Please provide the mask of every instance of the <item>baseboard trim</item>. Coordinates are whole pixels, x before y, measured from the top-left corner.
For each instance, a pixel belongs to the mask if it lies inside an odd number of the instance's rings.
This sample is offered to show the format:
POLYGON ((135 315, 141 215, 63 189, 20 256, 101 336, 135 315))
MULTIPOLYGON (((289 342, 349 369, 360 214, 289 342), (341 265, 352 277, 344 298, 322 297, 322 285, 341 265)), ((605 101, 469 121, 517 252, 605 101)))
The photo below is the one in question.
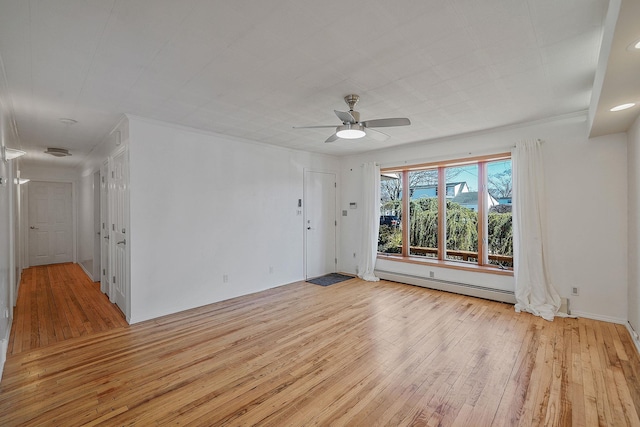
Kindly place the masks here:
POLYGON ((10 332, 12 324, 11 319, 10 320, 8 326, 7 332, 7 336, 1 339, 0 340, 0 381, 1 381, 3 374, 4 367, 7 357, 9 337, 10 332))
POLYGON ((611 323, 620 324, 624 325, 624 324, 628 323, 626 319, 609 316, 595 314, 587 312, 571 309, 571 315, 573 316, 587 318, 589 319, 603 321, 611 323))
POLYGON ((510 291, 506 291, 468 284, 432 279, 411 275, 380 270, 375 270, 375 274, 382 279, 402 283, 418 286, 475 297, 502 302, 516 304, 514 293, 510 291))
POLYGON ((636 350, 640 356, 640 338, 629 322, 626 322, 625 325, 630 335, 635 346, 636 350))
POLYGON ((82 263, 77 263, 89 278, 93 283, 94 281, 92 276, 93 275, 89 273, 82 263))

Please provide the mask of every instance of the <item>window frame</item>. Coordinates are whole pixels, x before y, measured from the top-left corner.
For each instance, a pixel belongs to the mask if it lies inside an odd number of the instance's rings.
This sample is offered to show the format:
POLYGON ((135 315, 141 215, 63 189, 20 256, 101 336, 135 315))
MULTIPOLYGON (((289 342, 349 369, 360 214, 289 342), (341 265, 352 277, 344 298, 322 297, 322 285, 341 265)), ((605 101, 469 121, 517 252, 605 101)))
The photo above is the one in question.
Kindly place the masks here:
POLYGON ((410 255, 410 244, 409 240, 410 226, 409 214, 411 197, 402 197, 402 211, 408 213, 401 218, 402 236, 402 252, 397 254, 377 252, 378 259, 417 264, 429 265, 460 270, 488 273, 509 276, 513 276, 513 268, 502 268, 489 264, 488 253, 488 210, 486 204, 488 191, 487 180, 487 166, 490 162, 502 160, 511 160, 511 152, 463 158, 395 167, 381 168, 381 173, 398 173, 402 175, 402 194, 406 195, 410 194, 409 183, 409 172, 430 169, 438 169, 438 183, 436 192, 438 200, 438 257, 434 258, 410 255), (471 164, 478 164, 478 255, 476 263, 464 262, 446 259, 446 182, 445 169, 449 167, 464 166, 471 164))

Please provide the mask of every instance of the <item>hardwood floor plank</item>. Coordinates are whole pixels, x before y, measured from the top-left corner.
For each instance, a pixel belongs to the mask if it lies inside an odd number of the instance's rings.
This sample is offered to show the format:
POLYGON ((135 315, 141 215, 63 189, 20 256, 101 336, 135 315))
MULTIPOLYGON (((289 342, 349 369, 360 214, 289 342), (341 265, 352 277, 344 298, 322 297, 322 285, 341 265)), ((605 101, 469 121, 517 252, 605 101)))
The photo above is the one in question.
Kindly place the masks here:
POLYGON ((66 263, 28 268, 23 271, 10 337, 9 354, 16 354, 70 338, 125 326, 126 322, 120 311, 99 291, 99 285, 92 282, 77 264, 66 263))
POLYGON ((625 327, 584 319, 557 319, 552 323, 527 314, 517 314, 510 305, 383 281, 374 284, 354 279, 325 288, 300 282, 128 326, 120 313, 75 264, 31 268, 24 272, 0 392, 0 425, 216 425, 344 425, 543 426, 638 425, 640 359, 625 327))

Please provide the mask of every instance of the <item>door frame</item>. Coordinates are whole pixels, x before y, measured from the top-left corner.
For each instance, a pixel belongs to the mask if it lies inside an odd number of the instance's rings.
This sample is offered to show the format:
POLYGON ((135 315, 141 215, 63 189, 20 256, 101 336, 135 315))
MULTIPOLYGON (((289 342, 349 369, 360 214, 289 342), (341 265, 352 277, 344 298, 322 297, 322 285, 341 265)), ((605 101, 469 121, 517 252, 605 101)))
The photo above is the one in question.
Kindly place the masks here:
POLYGON ((125 316, 127 322, 130 323, 131 313, 131 266, 130 235, 130 182, 129 151, 128 146, 124 145, 108 156, 107 165, 107 217, 108 215, 107 228, 109 233, 108 272, 107 278, 109 285, 109 297, 110 301, 118 306, 125 316), (114 263, 116 259, 115 252, 117 248, 117 241, 113 227, 114 219, 115 215, 114 211, 115 207, 110 198, 114 195, 113 183, 114 159, 123 154, 126 167, 126 184, 125 203, 123 215, 124 226, 126 230, 125 273, 124 307, 120 307, 116 302, 116 292, 114 284, 111 279, 115 273, 114 263))
POLYGON ((72 262, 77 264, 77 193, 76 182, 71 180, 63 179, 45 179, 33 178, 28 183, 24 184, 25 188, 23 192, 21 190, 21 205, 24 210, 24 220, 20 231, 21 235, 20 237, 24 243, 22 255, 24 261, 23 268, 31 267, 29 257, 29 205, 29 185, 32 181, 39 182, 62 183, 67 183, 71 184, 71 201, 72 219, 71 230, 72 252, 72 262))
MULTIPOLYGON (((336 260, 338 259, 338 229, 339 225, 337 221, 339 208, 337 192, 338 174, 333 171, 311 169, 303 168, 303 220, 302 224, 303 240, 303 264, 304 262, 303 271, 305 280, 311 279, 308 275, 308 260, 307 231, 306 233, 308 216, 307 189, 307 173, 318 173, 330 175, 333 175, 335 184, 333 195, 334 199, 334 219, 336 224, 334 228, 334 255, 336 260)), ((336 261, 335 266, 336 273, 338 269, 338 263, 336 261)))

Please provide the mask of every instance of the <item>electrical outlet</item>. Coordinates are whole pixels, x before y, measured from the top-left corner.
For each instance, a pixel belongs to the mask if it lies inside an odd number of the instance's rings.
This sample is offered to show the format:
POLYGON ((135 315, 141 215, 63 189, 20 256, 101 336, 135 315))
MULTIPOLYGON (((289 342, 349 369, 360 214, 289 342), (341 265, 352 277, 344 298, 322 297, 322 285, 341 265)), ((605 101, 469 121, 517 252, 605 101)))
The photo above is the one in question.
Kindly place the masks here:
POLYGON ((579 287, 572 287, 571 290, 571 294, 574 296, 579 296, 579 287))
POLYGON ((355 251, 353 254, 353 258, 356 258, 356 254, 355 251))
POLYGON ((228 276, 227 274, 223 274, 223 283, 228 283, 228 276))
POLYGON ((436 277, 435 276, 434 271, 430 271, 429 273, 429 277, 432 278, 436 277))
POLYGON ((269 273, 272 274, 273 274, 274 270, 274 268, 275 267, 271 266, 269 268, 269 273))

